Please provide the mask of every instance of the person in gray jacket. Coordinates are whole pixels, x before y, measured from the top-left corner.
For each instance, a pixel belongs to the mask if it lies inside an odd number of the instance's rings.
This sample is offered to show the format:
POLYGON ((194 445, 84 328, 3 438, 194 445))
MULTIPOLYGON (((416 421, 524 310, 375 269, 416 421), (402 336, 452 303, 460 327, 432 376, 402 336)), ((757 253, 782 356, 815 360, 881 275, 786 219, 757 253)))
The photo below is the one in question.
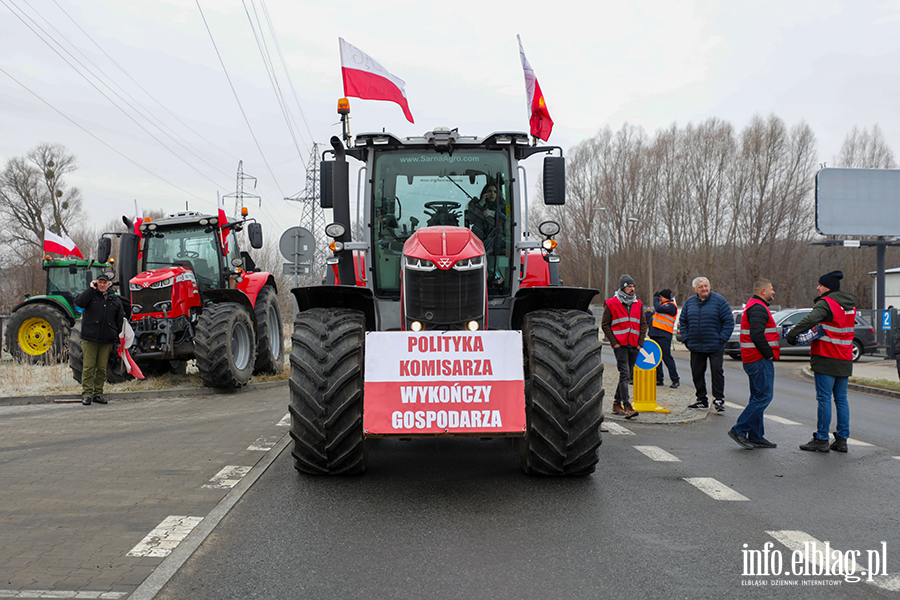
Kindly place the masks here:
POLYGON ((685 301, 679 320, 682 342, 690 352, 690 362, 693 382, 696 392, 697 401, 688 407, 694 409, 709 409, 705 376, 708 362, 710 370, 715 410, 720 413, 724 413, 724 347, 734 329, 734 318, 729 305, 724 297, 711 291, 710 281, 705 277, 696 277, 692 283, 695 293, 685 301))

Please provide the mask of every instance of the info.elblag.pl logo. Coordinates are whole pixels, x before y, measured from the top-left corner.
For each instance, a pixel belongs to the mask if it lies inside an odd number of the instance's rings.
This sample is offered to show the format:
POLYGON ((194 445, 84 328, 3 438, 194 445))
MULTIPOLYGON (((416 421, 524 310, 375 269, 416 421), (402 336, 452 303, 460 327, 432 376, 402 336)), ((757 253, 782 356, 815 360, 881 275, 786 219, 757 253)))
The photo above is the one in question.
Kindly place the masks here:
MULTIPOLYGON (((887 568, 887 543, 882 540, 880 549, 868 550, 850 550, 842 551, 831 548, 830 542, 804 541, 802 547, 795 548, 786 560, 781 550, 776 548, 774 543, 766 542, 760 550, 750 549, 748 544, 743 544, 742 554, 743 566, 742 577, 826 577, 839 576, 847 583, 855 583, 864 579, 871 583, 875 577, 888 575, 887 568)), ((778 580, 780 585, 826 585, 822 582, 813 583, 807 580, 778 580)), ((766 580, 755 580, 750 582, 744 581, 743 585, 767 585, 766 580)), ((832 583, 841 584, 840 580, 832 583)))

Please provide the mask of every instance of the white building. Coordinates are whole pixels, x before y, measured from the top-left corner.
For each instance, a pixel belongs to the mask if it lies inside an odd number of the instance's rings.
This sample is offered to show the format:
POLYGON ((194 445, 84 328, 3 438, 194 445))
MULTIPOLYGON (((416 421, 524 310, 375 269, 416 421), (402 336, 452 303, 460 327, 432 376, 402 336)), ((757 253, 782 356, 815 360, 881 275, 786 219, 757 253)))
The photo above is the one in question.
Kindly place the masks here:
MULTIPOLYGON (((892 306, 896 308, 900 308, 900 268, 885 269, 885 308, 892 306)), ((878 284, 875 270, 868 273, 873 279, 873 302, 872 309, 876 308, 878 293, 878 284)))

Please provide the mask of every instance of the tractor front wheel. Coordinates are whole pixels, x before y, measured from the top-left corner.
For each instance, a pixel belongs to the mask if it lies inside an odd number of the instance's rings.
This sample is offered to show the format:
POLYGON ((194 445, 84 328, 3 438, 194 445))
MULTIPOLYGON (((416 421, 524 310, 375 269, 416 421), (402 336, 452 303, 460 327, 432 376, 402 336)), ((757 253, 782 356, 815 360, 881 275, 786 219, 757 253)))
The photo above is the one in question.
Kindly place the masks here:
POLYGON ((70 331, 70 319, 60 310, 47 304, 29 304, 22 307, 11 316, 7 329, 7 345, 12 356, 17 360, 31 364, 54 364, 65 361, 68 339, 70 331))
POLYGON ((247 384, 252 374, 257 351, 253 324, 249 313, 237 303, 221 303, 205 307, 198 321, 194 343, 197 367, 203 384, 208 387, 221 388, 236 388, 247 384))
POLYGON ((295 318, 292 338, 290 392, 291 436, 294 442, 292 453, 296 469, 304 474, 341 475, 364 473, 366 466, 367 455, 363 425, 363 399, 365 320, 363 312, 347 309, 311 309, 299 313, 295 318))
POLYGON ((600 356, 601 348, 595 319, 586 312, 574 310, 541 310, 526 315, 523 328, 525 363, 526 435, 519 444, 523 469, 530 474, 562 476, 580 476, 592 473, 599 459, 598 449, 601 444, 602 402, 604 392, 602 386, 603 367, 600 356))

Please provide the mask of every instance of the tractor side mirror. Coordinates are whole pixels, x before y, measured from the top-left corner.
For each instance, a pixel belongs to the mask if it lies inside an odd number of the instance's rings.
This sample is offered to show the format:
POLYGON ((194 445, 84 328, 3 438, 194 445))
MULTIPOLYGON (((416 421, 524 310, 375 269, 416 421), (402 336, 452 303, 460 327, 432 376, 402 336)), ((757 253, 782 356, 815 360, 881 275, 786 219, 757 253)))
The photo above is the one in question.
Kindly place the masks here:
POLYGON ((251 246, 255 249, 259 249, 263 247, 262 225, 256 222, 247 224, 247 232, 251 246))
POLYGON ((543 192, 545 205, 561 205, 565 204, 565 161, 564 157, 549 156, 544 158, 543 179, 543 192))
POLYGON ((333 196, 333 187, 332 182, 334 161, 322 161, 320 164, 320 204, 321 208, 333 208, 334 201, 333 196))
POLYGON ((98 241, 97 261, 101 263, 107 263, 111 253, 111 239, 107 237, 101 237, 98 241))

